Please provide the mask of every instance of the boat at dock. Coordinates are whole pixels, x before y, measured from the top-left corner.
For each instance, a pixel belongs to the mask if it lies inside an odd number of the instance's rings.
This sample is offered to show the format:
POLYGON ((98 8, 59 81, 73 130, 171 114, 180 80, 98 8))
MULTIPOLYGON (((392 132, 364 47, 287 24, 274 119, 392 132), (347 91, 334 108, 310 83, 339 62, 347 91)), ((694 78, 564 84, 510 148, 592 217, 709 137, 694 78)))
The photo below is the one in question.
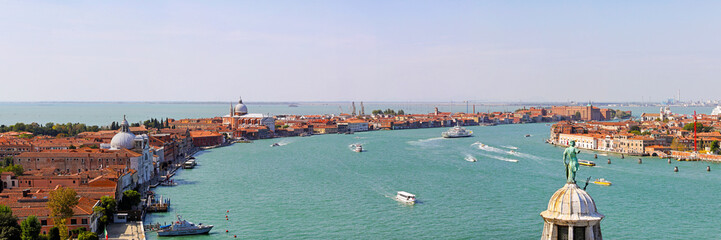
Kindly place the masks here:
POLYGON ((197 224, 182 219, 180 215, 176 215, 177 220, 171 224, 163 226, 159 226, 157 230, 158 236, 179 236, 188 235, 207 234, 213 227, 213 225, 204 225, 201 223, 197 224))
POLYGON ((403 191, 398 191, 396 196, 395 199, 396 200, 402 203, 409 204, 411 204, 412 205, 416 203, 416 196, 413 194, 403 191))
POLYGON ((192 160, 188 160, 184 162, 183 167, 185 169, 190 169, 194 168, 197 164, 195 160, 191 159, 192 160))
POLYGON ((610 186, 613 184, 609 181, 604 179, 605 178, 599 178, 601 179, 597 179, 592 183, 599 185, 606 186, 610 186))
POLYGON ((473 132, 464 128, 460 126, 460 122, 458 125, 442 133, 442 137, 445 138, 454 138, 467 137, 471 137, 473 133, 473 132))
POLYGON ((579 165, 588 166, 594 166, 596 165, 595 162, 588 160, 578 160, 579 165))

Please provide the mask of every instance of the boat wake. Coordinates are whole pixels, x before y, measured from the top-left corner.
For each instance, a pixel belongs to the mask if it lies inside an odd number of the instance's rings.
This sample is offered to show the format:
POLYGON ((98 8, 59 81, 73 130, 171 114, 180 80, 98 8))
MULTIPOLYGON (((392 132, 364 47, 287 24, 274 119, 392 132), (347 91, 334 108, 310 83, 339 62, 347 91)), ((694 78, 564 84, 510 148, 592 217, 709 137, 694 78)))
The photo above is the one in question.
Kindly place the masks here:
POLYGON ((445 139, 442 137, 434 137, 436 138, 421 139, 413 141, 408 141, 407 143, 411 145, 420 146, 431 144, 433 144, 433 142, 445 139))
POLYGON ((284 139, 280 141, 279 140, 278 145, 283 146, 287 145, 293 142, 294 141, 292 141, 288 139, 284 139))
POLYGON ((487 154, 481 154, 484 156, 492 158, 503 161, 509 162, 513 162, 515 163, 519 161, 519 160, 507 158, 499 156, 487 154))
POLYGON ((471 145, 474 146, 474 145, 478 147, 478 149, 484 150, 484 151, 500 153, 508 154, 509 152, 506 151, 501 149, 484 144, 480 142, 476 142, 471 145))
POLYGON ((501 147, 509 149, 516 150, 519 148, 514 146, 508 145, 504 145, 502 146, 501 147))

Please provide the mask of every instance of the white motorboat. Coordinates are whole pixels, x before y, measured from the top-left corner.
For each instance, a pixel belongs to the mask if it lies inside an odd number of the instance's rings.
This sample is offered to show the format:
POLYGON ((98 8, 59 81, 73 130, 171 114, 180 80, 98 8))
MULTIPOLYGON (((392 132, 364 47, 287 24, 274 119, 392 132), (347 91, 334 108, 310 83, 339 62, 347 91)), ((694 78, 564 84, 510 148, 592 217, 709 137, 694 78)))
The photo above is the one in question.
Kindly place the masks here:
POLYGON ((213 225, 204 225, 201 223, 197 224, 197 225, 182 219, 180 215, 176 215, 177 220, 171 224, 159 227, 157 231, 158 236, 179 236, 186 235, 207 234, 213 227, 213 225))
POLYGON ((403 191, 398 191, 396 196, 395 199, 400 202, 402 203, 409 204, 415 204, 416 202, 416 196, 413 194, 403 191))
POLYGON ((473 132, 462 127, 461 127, 459 123, 458 125, 442 133, 442 137, 447 138, 453 138, 468 137, 472 136, 473 132))
POLYGON ((477 159, 475 157, 471 156, 466 156, 465 160, 471 162, 477 162, 477 159))
POLYGON ((362 152, 363 150, 362 145, 360 144, 355 145, 353 147, 353 151, 358 152, 362 152))
POLYGON ((280 146, 279 143, 272 143, 274 144, 270 145, 272 147, 280 146))

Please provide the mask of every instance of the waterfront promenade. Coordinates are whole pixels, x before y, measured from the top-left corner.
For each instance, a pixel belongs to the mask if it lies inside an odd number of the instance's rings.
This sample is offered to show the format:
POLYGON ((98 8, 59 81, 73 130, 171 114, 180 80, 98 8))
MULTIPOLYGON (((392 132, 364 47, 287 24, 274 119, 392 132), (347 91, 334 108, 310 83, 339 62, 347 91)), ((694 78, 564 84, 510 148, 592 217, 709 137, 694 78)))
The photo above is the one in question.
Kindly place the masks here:
MULTIPOLYGON (((144 240, 146 239, 143 225, 141 221, 130 221, 126 223, 112 223, 107 226, 108 239, 115 240, 144 240)), ((105 239, 105 236, 100 236, 100 239, 105 239)))

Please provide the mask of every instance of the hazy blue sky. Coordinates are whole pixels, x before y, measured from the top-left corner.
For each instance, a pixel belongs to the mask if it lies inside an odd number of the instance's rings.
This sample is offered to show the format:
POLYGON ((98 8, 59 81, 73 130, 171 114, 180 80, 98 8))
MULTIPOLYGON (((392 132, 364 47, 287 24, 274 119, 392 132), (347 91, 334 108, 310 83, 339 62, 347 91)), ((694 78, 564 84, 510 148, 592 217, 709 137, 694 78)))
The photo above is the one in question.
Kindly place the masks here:
POLYGON ((297 1, 0 1, 0 101, 234 101, 241 94, 246 101, 459 101, 466 100, 489 101, 596 101, 661 100, 675 96, 679 88, 683 99, 721 99, 721 1, 687 1, 297 1))

